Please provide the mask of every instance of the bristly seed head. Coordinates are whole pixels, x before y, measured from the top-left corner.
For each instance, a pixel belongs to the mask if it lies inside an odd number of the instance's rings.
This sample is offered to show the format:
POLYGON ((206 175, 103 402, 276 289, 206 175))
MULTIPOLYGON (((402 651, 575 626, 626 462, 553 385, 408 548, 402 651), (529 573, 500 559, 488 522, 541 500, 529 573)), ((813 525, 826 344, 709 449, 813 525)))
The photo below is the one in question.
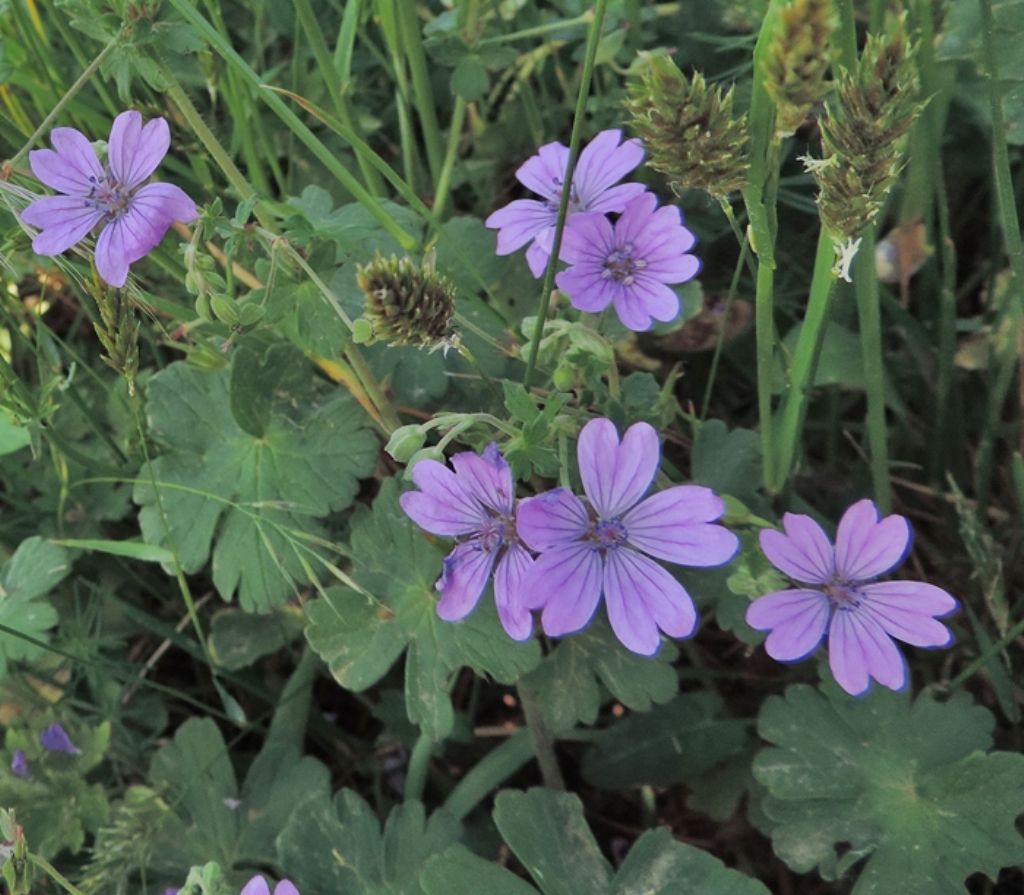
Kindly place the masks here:
POLYGON ((452 345, 455 340, 452 325, 456 289, 450 281, 427 265, 419 265, 409 258, 384 258, 378 255, 373 261, 357 267, 357 281, 366 298, 364 315, 372 327, 374 340, 385 341, 392 345, 434 349, 452 345))
POLYGON ((640 78, 631 82, 626 107, 632 117, 632 129, 643 139, 649 154, 648 164, 668 177, 673 190, 678 194, 690 189, 701 189, 716 197, 724 197, 746 185, 749 149, 746 116, 734 118, 732 112, 733 90, 723 93, 720 87, 709 87, 699 72, 688 79, 668 56, 649 55, 640 78))

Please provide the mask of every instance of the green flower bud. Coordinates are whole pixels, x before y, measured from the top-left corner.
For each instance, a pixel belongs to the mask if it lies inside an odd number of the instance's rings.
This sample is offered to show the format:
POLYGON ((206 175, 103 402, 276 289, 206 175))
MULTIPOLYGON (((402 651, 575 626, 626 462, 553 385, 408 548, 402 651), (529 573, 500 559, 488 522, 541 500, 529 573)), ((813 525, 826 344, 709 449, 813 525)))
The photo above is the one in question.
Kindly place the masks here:
POLYGON ((392 458, 398 462, 403 463, 409 462, 412 458, 423 446, 425 442, 425 434, 418 425, 407 425, 399 428, 394 431, 386 444, 385 449, 392 458))

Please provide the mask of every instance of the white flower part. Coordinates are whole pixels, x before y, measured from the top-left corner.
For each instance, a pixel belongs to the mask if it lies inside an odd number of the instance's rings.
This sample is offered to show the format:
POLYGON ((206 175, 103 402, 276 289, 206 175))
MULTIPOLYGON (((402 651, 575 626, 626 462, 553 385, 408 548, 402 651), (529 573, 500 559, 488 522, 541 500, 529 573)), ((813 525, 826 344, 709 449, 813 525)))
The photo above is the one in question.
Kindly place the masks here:
POLYGON ((797 160, 803 163, 806 172, 813 174, 818 171, 835 166, 838 162, 838 157, 834 156, 818 159, 806 154, 799 156, 797 160))
POLYGON ((850 267, 862 242, 862 238, 853 239, 848 237, 844 242, 835 242, 834 247, 837 256, 832 271, 833 275, 848 282, 852 282, 850 275, 850 267))

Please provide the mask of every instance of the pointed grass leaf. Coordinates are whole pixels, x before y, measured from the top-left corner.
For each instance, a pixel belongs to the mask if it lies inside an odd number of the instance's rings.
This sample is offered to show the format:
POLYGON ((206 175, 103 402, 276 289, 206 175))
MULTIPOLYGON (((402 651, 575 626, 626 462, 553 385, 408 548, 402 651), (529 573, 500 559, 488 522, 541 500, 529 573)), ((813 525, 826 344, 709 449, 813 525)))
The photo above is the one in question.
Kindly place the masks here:
POLYGON ((328 664, 336 680, 347 689, 362 690, 378 681, 405 649, 406 708, 409 718, 436 741, 451 733, 454 717, 448 690, 453 674, 464 666, 504 683, 512 683, 540 662, 538 642, 517 643, 509 639, 500 626, 492 598, 486 592, 474 612, 460 623, 445 622, 437 617, 435 583, 441 572, 442 547, 413 526, 398 505, 399 486, 393 478, 384 481, 372 508, 360 507, 352 519, 350 548, 353 564, 351 575, 361 592, 342 587, 330 588, 323 597, 306 604, 307 638, 313 648, 328 664))
POLYGON ((139 472, 134 490, 144 541, 174 550, 185 573, 198 572, 212 555, 214 584, 223 598, 229 601, 237 591, 242 609, 262 612, 282 604, 318 565, 319 548, 311 542, 321 533, 318 519, 351 505, 358 488, 358 479, 371 473, 377 452, 376 438, 364 427, 365 415, 349 396, 320 388, 307 361, 290 346, 273 346, 261 362, 247 349, 240 351, 240 368, 252 375, 255 386, 225 372, 206 373, 178 361, 154 376, 148 384, 146 405, 150 434, 167 449, 139 472))
POLYGON ((1024 840, 1014 826, 1024 807, 1024 754, 989 752, 994 717, 962 691, 943 703, 923 694, 912 703, 908 694, 877 689, 860 699, 850 698, 832 686, 823 691, 797 684, 764 702, 758 721, 759 734, 774 746, 761 750, 754 762, 754 776, 770 793, 763 806, 774 827, 771 834, 775 852, 794 870, 804 873, 816 867, 827 880, 838 877, 863 858, 867 859, 853 889, 853 895, 881 895, 898 891, 904 895, 963 895, 967 876, 980 871, 995 879, 1001 868, 1024 862, 1024 840))
POLYGON ((646 785, 668 786, 692 780, 739 753, 747 742, 747 722, 718 717, 722 707, 721 699, 712 693, 687 693, 646 713, 628 717, 603 730, 586 753, 583 768, 585 778, 595 786, 608 789, 623 789, 646 785))
POLYGON ((22 542, 0 572, 0 654, 0 679, 7 677, 9 662, 34 659, 44 651, 41 645, 48 640, 48 631, 58 622, 58 613, 51 604, 39 599, 66 577, 71 567, 70 557, 66 549, 34 535, 22 542))

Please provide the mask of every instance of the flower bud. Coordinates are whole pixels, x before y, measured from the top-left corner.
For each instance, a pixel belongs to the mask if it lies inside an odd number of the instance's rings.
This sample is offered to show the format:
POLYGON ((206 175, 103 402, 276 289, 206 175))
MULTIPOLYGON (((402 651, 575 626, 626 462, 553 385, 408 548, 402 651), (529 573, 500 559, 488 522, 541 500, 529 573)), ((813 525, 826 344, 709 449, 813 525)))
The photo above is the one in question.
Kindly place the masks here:
POLYGON ((418 425, 407 425, 399 428, 394 431, 386 444, 385 449, 392 458, 401 463, 407 463, 423 446, 425 442, 425 434, 418 425))

